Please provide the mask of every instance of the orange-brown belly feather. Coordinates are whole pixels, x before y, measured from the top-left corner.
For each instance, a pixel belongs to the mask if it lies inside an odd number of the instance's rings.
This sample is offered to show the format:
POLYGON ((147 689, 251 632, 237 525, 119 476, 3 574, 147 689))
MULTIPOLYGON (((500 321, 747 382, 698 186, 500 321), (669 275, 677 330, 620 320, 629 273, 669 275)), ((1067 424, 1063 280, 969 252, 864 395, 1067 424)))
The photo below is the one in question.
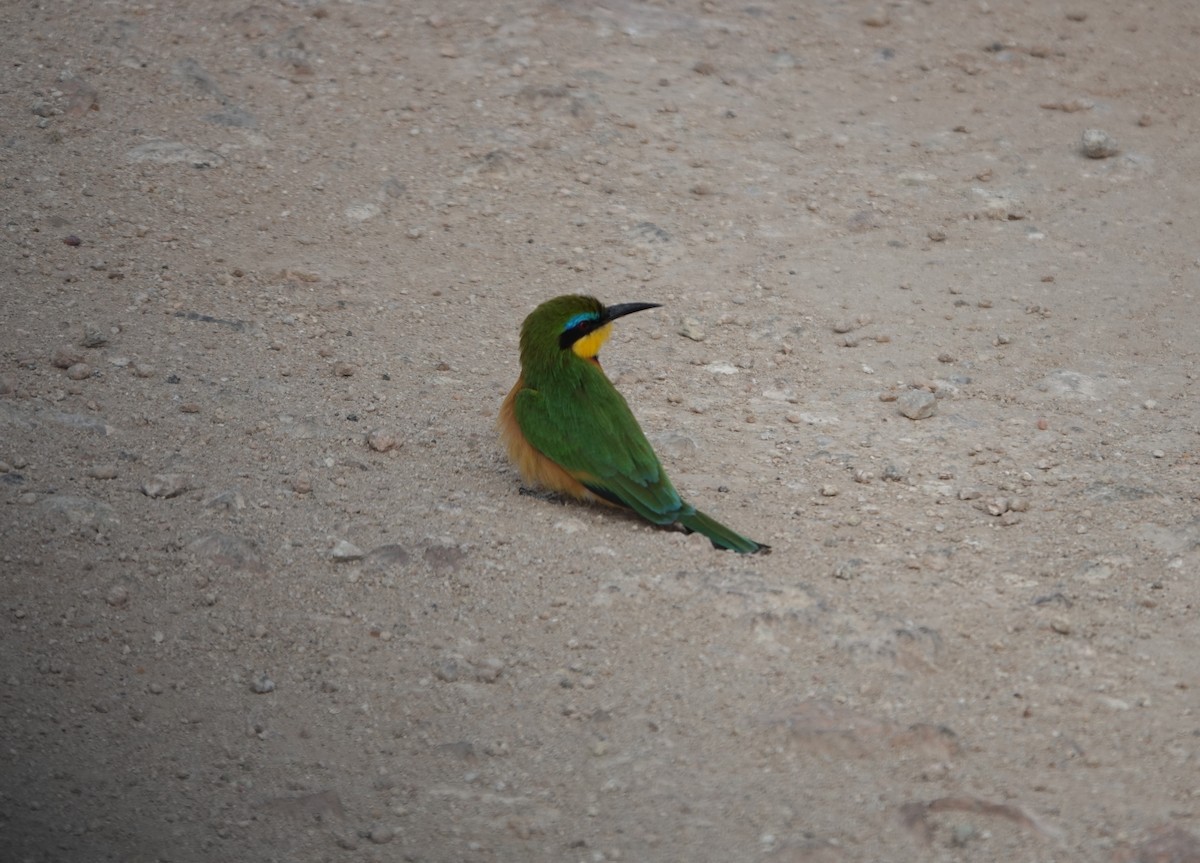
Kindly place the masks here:
POLYGON ((515 415, 515 402, 518 392, 525 387, 522 374, 506 397, 501 408, 497 424, 510 460, 517 468, 525 482, 554 491, 564 493, 583 501, 609 503, 591 492, 577 479, 530 444, 521 429, 515 415))

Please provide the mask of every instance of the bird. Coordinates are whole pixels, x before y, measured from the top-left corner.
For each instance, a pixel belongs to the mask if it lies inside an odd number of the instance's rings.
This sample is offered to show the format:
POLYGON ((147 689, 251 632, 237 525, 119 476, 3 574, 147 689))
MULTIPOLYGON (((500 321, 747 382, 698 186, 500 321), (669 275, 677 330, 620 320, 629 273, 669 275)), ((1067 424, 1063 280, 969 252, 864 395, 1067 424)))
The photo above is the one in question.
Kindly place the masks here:
POLYGON ((698 532, 709 539, 714 547, 744 554, 769 551, 769 545, 748 539, 685 502, 674 487, 625 400, 602 370, 597 355, 611 334, 615 320, 634 313, 661 307, 658 303, 635 302, 606 306, 593 296, 564 295, 542 302, 525 318, 520 331, 520 376, 502 403, 497 425, 508 455, 525 482, 587 502, 624 508, 658 526, 680 525, 687 533, 698 532))

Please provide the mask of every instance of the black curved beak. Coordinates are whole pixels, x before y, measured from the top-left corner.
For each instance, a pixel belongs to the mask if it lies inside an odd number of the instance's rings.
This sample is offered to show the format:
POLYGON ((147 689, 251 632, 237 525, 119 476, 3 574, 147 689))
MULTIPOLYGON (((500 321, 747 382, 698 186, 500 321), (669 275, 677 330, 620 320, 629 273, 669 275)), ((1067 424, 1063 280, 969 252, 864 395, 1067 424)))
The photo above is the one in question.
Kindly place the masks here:
POLYGON ((602 315, 601 319, 604 324, 626 315, 645 310, 661 307, 661 304, 653 303, 623 303, 606 307, 602 315))

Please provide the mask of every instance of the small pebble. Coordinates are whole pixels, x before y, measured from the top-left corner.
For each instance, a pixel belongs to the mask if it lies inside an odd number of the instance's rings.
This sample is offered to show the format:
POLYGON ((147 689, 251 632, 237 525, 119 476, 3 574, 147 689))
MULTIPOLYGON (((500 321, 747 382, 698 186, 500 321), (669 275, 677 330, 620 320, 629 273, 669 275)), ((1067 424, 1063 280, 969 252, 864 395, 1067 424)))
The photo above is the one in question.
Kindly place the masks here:
POLYGON ((1094 103, 1090 100, 1077 98, 1072 100, 1043 103, 1039 106, 1045 109, 1052 110, 1059 110, 1068 113, 1090 110, 1095 107, 1094 103))
POLYGON ((876 28, 881 28, 887 26, 890 22, 890 18, 888 10, 885 6, 879 6, 868 12, 868 14, 862 18, 862 23, 866 26, 876 28))
POLYGON ((387 452, 399 446, 397 438, 393 435, 382 430, 377 429, 371 431, 367 436, 367 444, 373 451, 380 452, 387 452))
POLYGON ((80 381, 91 377, 92 373, 92 368, 86 363, 80 362, 72 365, 67 369, 67 376, 72 380, 80 381))
POLYGON ((72 366, 83 362, 83 355, 72 346, 61 346, 55 349, 51 355, 51 364, 57 368, 64 369, 68 369, 72 366))
POLYGON ((139 378, 147 378, 152 377, 155 373, 155 368, 150 364, 139 362, 134 362, 131 367, 132 370, 135 376, 139 378))
POLYGON ((937 405, 937 400, 933 393, 923 390, 909 390, 897 399, 897 404, 901 414, 912 420, 919 420, 931 417, 936 413, 937 405))
POLYGON ((369 840, 374 844, 380 845, 389 843, 394 839, 395 833, 393 829, 389 827, 381 825, 376 825, 371 828, 368 834, 369 840))
POLYGON ((264 672, 258 674, 252 679, 250 687, 251 691, 257 694, 264 694, 272 692, 276 689, 276 683, 264 672))
POLYGON ((235 489, 229 489, 225 491, 220 491, 203 503, 206 509, 225 510, 229 513, 238 513, 246 508, 246 498, 241 496, 241 492, 235 489))
POLYGON ((187 481, 181 474, 160 474, 152 477, 141 484, 141 492, 149 497, 159 499, 172 498, 178 496, 188 489, 187 481))
POLYGON ((706 333, 701 322, 695 318, 689 317, 682 320, 678 333, 696 342, 703 342, 706 337, 706 333))
POLYGON ((120 608, 124 607, 128 604, 130 597, 128 589, 123 585, 118 584, 113 586, 106 594, 105 600, 108 605, 115 608, 120 608))
POLYGON ((654 436, 653 445, 656 452, 674 459, 684 460, 695 456, 699 449, 695 440, 690 436, 677 432, 666 432, 654 436))
POLYGON ((92 478, 106 480, 118 477, 118 467, 114 464, 98 464, 90 467, 87 471, 87 475, 92 478))
POLYGON ((195 402, 186 402, 180 405, 180 411, 189 414, 195 414, 200 412, 200 405, 195 402))
POLYGON ((839 495, 839 490, 836 485, 828 484, 821 485, 820 492, 823 497, 833 497, 839 495))
POLYGON ((335 561, 340 562, 344 562, 361 560, 364 556, 364 552, 355 545, 346 540, 339 540, 329 553, 329 556, 335 561))
POLYGON ((357 368, 352 364, 345 362, 337 362, 334 366, 334 375, 341 377, 348 377, 353 375, 357 368))
POLYGON ((500 676, 504 669, 504 665, 503 661, 496 657, 487 657, 473 663, 475 677, 477 681, 487 683, 494 683, 500 676))
POLYGON ((80 342, 81 346, 87 348, 96 348, 101 347, 108 343, 109 339, 107 334, 96 329, 92 328, 87 328, 80 342))
POLYGON ((306 494, 311 493, 313 487, 311 478, 305 475, 301 475, 290 479, 290 485, 293 491, 297 494, 306 494))
POLYGON ((1118 143, 1109 133, 1099 129, 1087 129, 1082 133, 1081 140, 1082 151, 1088 158, 1099 159, 1106 158, 1116 155, 1119 151, 1118 143))
POLYGON ((851 559, 840 562, 835 566, 832 574, 835 579, 849 581, 857 577, 862 566, 862 561, 858 559, 851 559))

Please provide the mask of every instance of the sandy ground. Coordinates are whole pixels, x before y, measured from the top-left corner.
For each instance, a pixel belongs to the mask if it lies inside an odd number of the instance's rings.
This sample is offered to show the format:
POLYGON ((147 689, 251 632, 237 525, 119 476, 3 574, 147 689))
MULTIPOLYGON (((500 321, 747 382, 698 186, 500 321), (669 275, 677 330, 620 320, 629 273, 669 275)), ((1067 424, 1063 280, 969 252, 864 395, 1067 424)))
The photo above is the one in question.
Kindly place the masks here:
POLYGON ((1200 212, 1200 7, 1191 2, 638 2, 6 3, 0 81, 3 281, 0 287, 0 857, 9 861, 1106 861, 1200 861, 1200 438, 1197 216, 1200 212), (665 306, 621 320, 602 357, 686 498, 775 551, 748 558, 599 509, 524 493, 494 434, 495 411, 517 374, 517 328, 538 302, 567 291, 665 306))

